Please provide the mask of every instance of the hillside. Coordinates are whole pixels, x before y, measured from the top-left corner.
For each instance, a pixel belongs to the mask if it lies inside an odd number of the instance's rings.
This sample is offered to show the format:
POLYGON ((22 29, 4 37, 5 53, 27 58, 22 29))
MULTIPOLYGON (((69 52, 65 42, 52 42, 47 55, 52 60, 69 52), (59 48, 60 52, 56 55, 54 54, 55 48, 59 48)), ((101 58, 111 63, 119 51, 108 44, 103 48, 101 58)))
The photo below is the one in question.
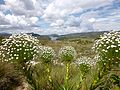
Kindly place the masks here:
POLYGON ((58 39, 59 40, 69 39, 78 38, 93 38, 93 39, 97 38, 104 33, 108 31, 104 31, 102 32, 89 32, 79 33, 69 34, 65 35, 61 35, 58 39))
MULTIPOLYGON (((102 31, 100 32, 88 32, 78 33, 74 33, 63 35, 52 34, 50 35, 42 35, 34 33, 26 33, 31 35, 35 37, 36 37, 41 40, 63 40, 68 39, 81 38, 88 38, 95 39, 99 37, 101 35, 106 32, 109 32, 107 31, 102 31)), ((0 33, 0 37, 8 37, 12 34, 7 33, 0 33)))

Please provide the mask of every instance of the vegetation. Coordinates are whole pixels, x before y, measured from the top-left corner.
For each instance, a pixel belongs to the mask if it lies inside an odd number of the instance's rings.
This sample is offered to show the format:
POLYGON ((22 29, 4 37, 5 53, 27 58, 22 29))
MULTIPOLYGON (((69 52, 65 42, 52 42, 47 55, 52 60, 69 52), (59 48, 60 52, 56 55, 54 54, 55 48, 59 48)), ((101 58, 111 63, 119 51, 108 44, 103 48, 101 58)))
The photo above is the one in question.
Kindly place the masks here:
POLYGON ((27 85, 28 90, 120 90, 120 36, 120 32, 112 32, 114 31, 107 33, 103 34, 100 38, 92 38, 71 38, 63 39, 55 41, 45 40, 39 40, 39 41, 35 38, 29 35, 25 34, 20 34, 12 36, 8 38, 3 39, 1 45, 0 49, 1 53, 0 54, 1 58, 0 69, 0 90, 9 90, 13 90, 20 86, 25 82, 27 85), (6 87, 4 86, 7 85, 6 87), (11 85, 11 89, 10 88, 11 85))
POLYGON ((19 73, 14 69, 13 65, 8 63, 2 62, 0 60, 0 90, 14 90, 16 87, 23 86, 22 84, 23 84, 24 79, 23 75, 19 72, 19 73))

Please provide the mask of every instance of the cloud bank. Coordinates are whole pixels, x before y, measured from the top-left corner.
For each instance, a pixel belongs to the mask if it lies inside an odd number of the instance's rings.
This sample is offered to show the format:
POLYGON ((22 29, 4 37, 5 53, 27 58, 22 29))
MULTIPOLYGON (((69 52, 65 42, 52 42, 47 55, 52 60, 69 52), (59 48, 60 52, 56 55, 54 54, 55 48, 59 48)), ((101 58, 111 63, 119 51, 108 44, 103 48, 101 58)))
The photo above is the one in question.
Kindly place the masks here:
POLYGON ((59 34, 78 33, 82 32, 99 31, 119 30, 120 30, 120 0, 0 0, 0 33, 6 32, 9 33, 31 32, 42 34, 59 34))

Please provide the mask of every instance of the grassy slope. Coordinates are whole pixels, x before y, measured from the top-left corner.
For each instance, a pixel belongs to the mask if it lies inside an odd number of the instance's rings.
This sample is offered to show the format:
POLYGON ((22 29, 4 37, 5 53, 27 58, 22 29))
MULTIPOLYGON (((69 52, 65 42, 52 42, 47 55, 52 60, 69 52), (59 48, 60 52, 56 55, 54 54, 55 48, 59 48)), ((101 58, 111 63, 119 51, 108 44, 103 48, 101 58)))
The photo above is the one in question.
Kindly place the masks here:
MULTIPOLYGON (((97 36, 93 36, 95 37, 75 37, 63 38, 59 40, 55 41, 47 40, 40 40, 41 44, 47 46, 52 46, 50 47, 54 48, 54 49, 57 54, 59 50, 62 46, 69 45, 73 46, 76 50, 78 54, 77 58, 82 57, 80 56, 94 57, 94 54, 91 48, 93 45, 95 39, 99 37, 97 36)), ((65 66, 61 66, 57 65, 58 66, 52 66, 52 78, 54 81, 55 82, 60 83, 58 84, 63 84, 65 72, 65 66)), ((37 66, 38 70, 40 71, 37 71, 41 73, 39 73, 40 75, 40 79, 39 77, 41 90, 43 90, 44 87, 44 90, 51 90, 47 88, 46 85, 46 79, 43 78, 46 76, 45 69, 44 65, 41 64, 37 66)), ((76 66, 72 65, 74 66, 71 66, 70 73, 70 78, 69 82, 71 86, 74 82, 79 83, 80 78, 79 75, 80 74, 79 70, 76 66)), ((83 82, 84 83, 90 83, 90 82, 93 78, 92 76, 95 72, 95 70, 91 71, 93 72, 89 72, 93 74, 88 74, 87 81, 83 82)), ((90 85, 88 84, 89 85, 83 84, 82 89, 82 90, 86 90, 86 87, 90 85)), ((75 88, 77 87, 74 87, 74 90, 76 90, 75 88)), ((58 59, 57 57, 56 59, 58 59)))

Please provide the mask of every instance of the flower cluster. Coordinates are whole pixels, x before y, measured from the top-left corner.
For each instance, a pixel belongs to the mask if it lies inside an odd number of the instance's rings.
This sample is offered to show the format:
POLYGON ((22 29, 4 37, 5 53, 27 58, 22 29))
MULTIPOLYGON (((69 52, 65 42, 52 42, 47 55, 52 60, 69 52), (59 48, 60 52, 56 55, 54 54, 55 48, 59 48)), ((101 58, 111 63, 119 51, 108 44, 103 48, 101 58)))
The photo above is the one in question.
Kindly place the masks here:
POLYGON ((76 58, 76 54, 77 54, 75 49, 73 48, 75 47, 69 46, 65 46, 59 50, 59 56, 61 60, 65 61, 70 62, 76 58))
POLYGON ((96 65, 97 61, 97 59, 96 61, 93 57, 93 59, 89 57, 83 56, 79 58, 74 62, 78 65, 84 64, 87 65, 91 67, 95 65, 96 65))
POLYGON ((112 61, 118 63, 119 60, 120 62, 120 32, 116 32, 112 31, 108 33, 104 33, 104 35, 100 36, 100 39, 95 41, 95 43, 93 47, 93 49, 97 52, 95 53, 99 54, 102 59, 103 60, 107 60, 112 61))
POLYGON ((37 65, 38 63, 39 65, 39 62, 32 60, 27 62, 26 63, 26 64, 28 67, 37 65))
POLYGON ((39 49, 40 52, 39 55, 41 59, 42 59, 44 63, 48 63, 51 62, 55 55, 55 54, 54 50, 50 47, 48 46, 41 46, 39 47, 40 51, 39 49))
POLYGON ((30 35, 24 34, 17 34, 10 36, 8 39, 4 39, 1 46, 0 47, 1 51, 0 52, 1 57, 2 55, 2 60, 6 61, 10 61, 17 60, 19 62, 27 62, 27 61, 35 59, 37 57, 38 49, 38 44, 39 40, 35 38, 30 35))
POLYGON ((75 62, 76 65, 78 65, 80 70, 82 74, 86 74, 92 67, 92 66, 96 65, 97 61, 89 57, 81 56, 83 57, 78 58, 75 62))

